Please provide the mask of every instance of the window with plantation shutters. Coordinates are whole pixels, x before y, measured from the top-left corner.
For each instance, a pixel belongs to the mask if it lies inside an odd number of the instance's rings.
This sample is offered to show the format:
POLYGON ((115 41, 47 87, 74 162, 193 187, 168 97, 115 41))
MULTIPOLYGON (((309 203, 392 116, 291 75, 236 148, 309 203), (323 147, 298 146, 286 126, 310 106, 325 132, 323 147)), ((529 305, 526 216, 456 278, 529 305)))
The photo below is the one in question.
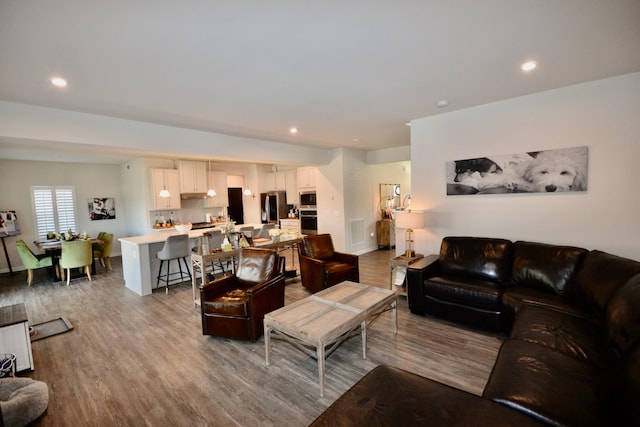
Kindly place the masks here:
POLYGON ((67 186, 32 186, 32 191, 33 209, 35 218, 37 237, 41 239, 45 239, 48 232, 53 232, 57 233, 66 232, 70 229, 77 233, 74 197, 74 191, 73 187, 67 186))

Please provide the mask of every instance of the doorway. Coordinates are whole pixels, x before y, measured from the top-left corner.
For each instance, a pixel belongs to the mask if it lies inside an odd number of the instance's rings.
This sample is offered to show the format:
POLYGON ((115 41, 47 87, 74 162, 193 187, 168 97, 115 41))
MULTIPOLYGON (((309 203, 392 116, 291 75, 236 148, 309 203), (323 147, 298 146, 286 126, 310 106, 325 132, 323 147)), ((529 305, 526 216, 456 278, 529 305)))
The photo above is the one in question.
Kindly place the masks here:
POLYGON ((242 188, 230 187, 228 190, 228 200, 229 204, 228 209, 228 214, 231 220, 238 224, 244 224, 243 194, 242 188))

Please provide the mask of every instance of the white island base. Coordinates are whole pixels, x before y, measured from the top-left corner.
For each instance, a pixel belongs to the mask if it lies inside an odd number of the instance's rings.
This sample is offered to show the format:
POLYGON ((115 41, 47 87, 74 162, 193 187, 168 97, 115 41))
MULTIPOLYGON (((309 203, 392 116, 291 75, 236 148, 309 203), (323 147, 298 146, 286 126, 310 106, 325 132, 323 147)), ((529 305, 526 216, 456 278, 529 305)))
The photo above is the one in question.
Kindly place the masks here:
MULTIPOLYGON (((149 295, 156 286, 157 277, 160 264, 160 260, 156 256, 157 252, 161 250, 168 236, 180 234, 175 231, 166 231, 143 236, 128 237, 120 238, 122 259, 123 274, 126 287, 141 296, 149 295)), ((204 233, 213 229, 213 228, 193 230, 188 232, 191 249, 195 246, 199 237, 204 233)), ((178 271, 177 263, 171 262, 171 272, 178 271)), ((191 267, 191 261, 189 256, 186 263, 191 267)), ((239 229, 238 224, 235 229, 239 229)), ((253 224, 244 224, 244 226, 253 224)), ((186 268, 182 265, 183 270, 186 268)))

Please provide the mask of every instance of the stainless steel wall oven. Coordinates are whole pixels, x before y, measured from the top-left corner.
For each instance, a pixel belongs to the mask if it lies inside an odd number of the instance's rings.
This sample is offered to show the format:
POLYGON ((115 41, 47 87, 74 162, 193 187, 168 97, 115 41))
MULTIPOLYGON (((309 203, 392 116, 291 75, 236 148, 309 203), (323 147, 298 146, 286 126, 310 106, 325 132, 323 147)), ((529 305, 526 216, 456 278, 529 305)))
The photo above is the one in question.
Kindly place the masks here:
POLYGON ((317 219, 317 209, 300 209, 300 218, 301 234, 314 235, 318 234, 317 219))

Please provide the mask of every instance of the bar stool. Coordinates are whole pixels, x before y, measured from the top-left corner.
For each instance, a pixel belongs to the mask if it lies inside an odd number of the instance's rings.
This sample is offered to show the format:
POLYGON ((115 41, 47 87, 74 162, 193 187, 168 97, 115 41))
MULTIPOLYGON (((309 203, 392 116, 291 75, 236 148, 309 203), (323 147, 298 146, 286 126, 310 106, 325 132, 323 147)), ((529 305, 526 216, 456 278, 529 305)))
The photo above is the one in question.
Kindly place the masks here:
POLYGON ((185 257, 189 256, 189 238, 187 234, 180 234, 168 237, 163 247, 156 255, 161 261, 156 284, 156 288, 158 287, 161 280, 166 283, 166 292, 167 294, 171 276, 180 274, 180 283, 184 282, 186 277, 191 281, 191 273, 185 257), (170 273, 170 261, 175 259, 178 262, 179 272, 170 273), (188 276, 184 276, 184 274, 180 262, 181 258, 186 268, 188 276), (166 274, 162 276, 162 267, 165 261, 167 261, 166 274))

